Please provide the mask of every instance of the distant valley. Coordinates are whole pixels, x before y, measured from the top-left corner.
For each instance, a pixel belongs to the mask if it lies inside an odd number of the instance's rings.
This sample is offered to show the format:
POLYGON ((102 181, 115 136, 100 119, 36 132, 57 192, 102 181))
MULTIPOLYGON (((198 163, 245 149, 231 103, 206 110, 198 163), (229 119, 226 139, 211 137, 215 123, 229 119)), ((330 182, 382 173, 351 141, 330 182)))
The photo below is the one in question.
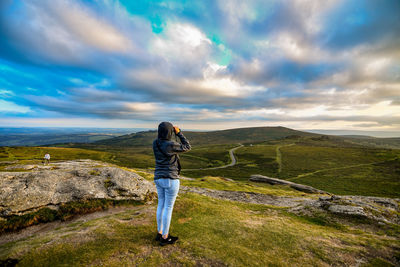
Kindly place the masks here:
POLYGON ((78 141, 74 141, 70 134, 43 132, 40 141, 34 134, 22 133, 33 138, 31 144, 27 138, 24 146, 0 146, 0 173, 3 190, 0 201, 0 265, 15 264, 22 266, 71 265, 92 263, 97 266, 99 262, 105 265, 143 264, 142 258, 151 266, 169 262, 177 262, 187 266, 226 266, 287 265, 289 260, 300 266, 356 266, 359 258, 373 266, 397 266, 399 255, 400 157, 399 138, 377 138, 362 136, 336 136, 304 132, 282 127, 257 127, 205 132, 182 131, 192 144, 192 150, 181 155, 182 173, 181 186, 174 210, 173 229, 184 241, 176 244, 173 251, 162 249, 154 242, 156 202, 144 204, 135 200, 139 195, 150 201, 156 192, 153 181, 154 161, 152 142, 157 136, 157 131, 73 133, 78 141), (273 185, 249 179, 255 174, 276 178, 302 186, 315 187, 320 193, 301 191, 290 185, 273 185), (51 154, 51 163, 45 165, 42 161, 45 153, 51 154), (48 145, 27 146, 39 141, 48 145), (90 133, 97 137, 85 140, 90 133), (120 262, 128 256, 129 262, 120 262), (138 193, 147 191, 146 195, 138 193))
POLYGON ((43 127, 21 127, 19 128, 0 128, 0 146, 31 146, 46 145, 60 143, 89 143, 115 137, 129 133, 144 130, 142 129, 119 129, 109 128, 111 129, 103 128, 63 128, 59 127, 55 128, 43 127))
MULTIPOLYGON (((190 152, 181 155, 183 169, 182 174, 188 177, 199 178, 208 176, 223 177, 239 181, 246 181, 254 174, 258 174, 283 179, 310 186, 336 194, 381 196, 390 197, 400 197, 400 138, 379 138, 354 136, 348 137, 318 134, 299 131, 283 127, 255 127, 205 132, 184 131, 185 136, 189 139, 193 147, 190 152), (244 145, 235 150, 234 156, 237 161, 234 165, 229 165, 232 161, 228 151, 240 144, 244 145), (218 167, 228 165, 225 169, 218 167)), ((100 140, 83 143, 73 142, 62 142, 35 148, 19 148, 5 147, 0 150, 0 159, 5 160, 41 160, 45 152, 49 152, 54 160, 77 159, 86 158, 100 160, 116 164, 123 167, 143 169, 150 172, 154 167, 154 158, 152 150, 152 142, 157 136, 156 131, 140 131, 100 140)))

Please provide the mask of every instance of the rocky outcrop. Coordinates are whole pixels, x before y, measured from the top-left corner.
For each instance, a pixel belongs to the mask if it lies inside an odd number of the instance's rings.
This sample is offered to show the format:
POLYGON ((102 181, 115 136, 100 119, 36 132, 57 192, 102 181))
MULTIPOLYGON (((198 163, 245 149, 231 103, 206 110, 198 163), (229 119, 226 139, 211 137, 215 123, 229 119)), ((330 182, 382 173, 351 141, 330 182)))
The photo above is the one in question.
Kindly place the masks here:
POLYGON ((333 214, 347 216, 352 216, 371 219, 372 220, 380 222, 400 224, 400 212, 398 203, 399 199, 394 199, 379 197, 357 196, 341 196, 334 195, 330 196, 322 196, 315 200, 306 201, 296 207, 292 207, 289 211, 299 214, 300 213, 309 213, 315 211, 325 211, 333 214))
POLYGON ((250 181, 257 182, 262 182, 267 183, 273 185, 287 185, 296 190, 308 193, 315 193, 328 194, 327 192, 314 188, 310 186, 299 184, 294 183, 289 181, 283 180, 277 178, 273 178, 261 175, 251 175, 250 181))
POLYGON ((281 207, 287 207, 289 212, 302 215, 308 215, 324 213, 337 217, 354 217, 365 218, 384 223, 391 223, 400 224, 400 212, 398 204, 399 199, 393 199, 377 197, 355 196, 347 196, 325 195, 315 198, 315 195, 310 195, 307 197, 300 197, 280 196, 249 192, 217 190, 205 188, 181 186, 180 193, 194 193, 220 199, 243 202, 249 203, 269 205, 281 207))
POLYGON ((0 188, 2 189, 0 193, 0 216, 5 216, 15 214, 22 214, 43 207, 53 207, 66 202, 90 199, 106 199, 123 200, 127 199, 141 201, 146 201, 156 197, 156 191, 154 185, 137 174, 120 168, 111 166, 104 163, 88 160, 77 160, 54 163, 47 165, 20 165, 13 167, 17 169, 33 170, 22 172, 0 172, 0 188))
POLYGON ((330 205, 328 209, 329 211, 334 213, 347 215, 360 216, 366 217, 367 216, 365 212, 364 211, 363 207, 357 206, 339 205, 330 205))
POLYGON ((181 186, 180 192, 185 193, 194 193, 221 199, 243 202, 249 203, 269 205, 283 207, 295 207, 309 200, 309 198, 297 197, 291 197, 270 195, 258 193, 250 192, 236 191, 232 191, 216 190, 212 189, 195 187, 181 186))

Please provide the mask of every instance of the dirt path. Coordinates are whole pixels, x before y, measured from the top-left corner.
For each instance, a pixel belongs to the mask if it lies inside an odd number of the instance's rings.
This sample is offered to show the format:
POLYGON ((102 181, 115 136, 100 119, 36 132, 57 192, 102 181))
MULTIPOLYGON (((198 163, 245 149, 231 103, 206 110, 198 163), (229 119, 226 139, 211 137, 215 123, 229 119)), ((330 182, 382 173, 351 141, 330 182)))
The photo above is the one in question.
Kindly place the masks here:
POLYGON ((236 166, 237 161, 236 156, 235 158, 234 151, 244 146, 241 143, 240 145, 229 150, 229 154, 231 159, 231 163, 226 165, 215 167, 206 168, 188 169, 182 169, 186 171, 199 170, 209 170, 220 169, 234 166, 235 164, 236 166))
POLYGON ((292 146, 296 144, 293 143, 292 144, 277 146, 276 151, 276 162, 277 162, 279 167, 278 168, 278 173, 281 173, 282 169, 282 155, 280 149, 280 148, 288 146, 292 146))

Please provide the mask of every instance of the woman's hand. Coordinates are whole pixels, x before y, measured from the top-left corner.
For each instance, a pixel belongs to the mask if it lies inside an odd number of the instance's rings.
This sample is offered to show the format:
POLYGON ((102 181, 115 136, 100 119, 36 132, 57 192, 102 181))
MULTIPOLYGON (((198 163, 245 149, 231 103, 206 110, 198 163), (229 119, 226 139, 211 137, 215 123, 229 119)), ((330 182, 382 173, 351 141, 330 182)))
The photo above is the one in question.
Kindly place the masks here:
POLYGON ((181 131, 180 130, 178 126, 173 126, 175 134, 177 134, 181 131))

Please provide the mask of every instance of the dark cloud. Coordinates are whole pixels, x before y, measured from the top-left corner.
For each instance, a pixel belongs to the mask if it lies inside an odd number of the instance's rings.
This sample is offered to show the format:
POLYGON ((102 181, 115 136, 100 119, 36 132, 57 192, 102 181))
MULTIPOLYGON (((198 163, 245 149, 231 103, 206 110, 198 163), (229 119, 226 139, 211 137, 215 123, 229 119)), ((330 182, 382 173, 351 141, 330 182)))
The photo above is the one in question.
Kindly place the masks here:
POLYGON ((243 120, 276 122, 280 121, 331 122, 343 120, 365 127, 369 125, 396 125, 400 83, 400 4, 397 0, 373 1, 268 1, 205 1, 180 3, 173 1, 162 2, 130 1, 113 2, 55 1, 2 1, 0 5, 0 89, 14 92, 6 101, 30 108, 35 114, 48 112, 62 116, 127 119, 152 121, 160 118, 191 121, 228 121, 243 120), (363 114, 370 106, 394 111, 374 117, 363 114), (323 105, 325 113, 320 116, 306 111, 323 105), (332 110, 333 116, 325 115, 332 110))
POLYGON ((356 1, 344 1, 341 6, 326 16, 324 26, 326 30, 322 34, 321 38, 326 46, 333 49, 347 49, 357 45, 374 44, 381 42, 388 43, 399 42, 400 36, 400 2, 396 0, 372 1, 366 1, 358 0, 356 1))

